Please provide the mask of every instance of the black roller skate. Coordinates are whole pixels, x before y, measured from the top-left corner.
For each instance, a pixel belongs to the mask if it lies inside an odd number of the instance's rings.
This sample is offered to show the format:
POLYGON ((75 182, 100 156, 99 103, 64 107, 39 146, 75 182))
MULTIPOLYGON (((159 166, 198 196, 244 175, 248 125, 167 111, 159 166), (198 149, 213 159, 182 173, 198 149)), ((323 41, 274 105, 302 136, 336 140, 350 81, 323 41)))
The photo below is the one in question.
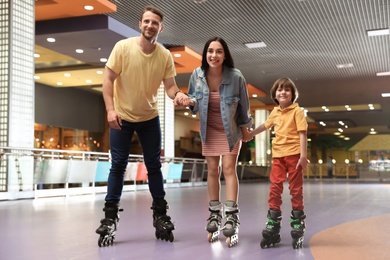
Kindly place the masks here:
POLYGON ((225 203, 225 207, 224 211, 225 215, 225 220, 224 227, 221 229, 226 238, 226 243, 229 248, 237 244, 238 244, 238 240, 239 224, 240 226, 238 213, 239 213, 238 205, 234 202, 229 201, 225 203))
POLYGON ((157 239, 173 242, 174 238, 174 236, 172 232, 174 230, 174 226, 172 222, 171 221, 171 217, 166 214, 168 209, 167 202, 163 199, 154 199, 151 209, 153 210, 153 226, 156 228, 155 235, 157 239))
POLYGON ((269 246, 274 245, 280 242, 281 240, 279 232, 280 232, 282 216, 280 211, 270 210, 269 210, 267 215, 268 219, 265 229, 263 229, 262 234, 263 238, 260 243, 260 247, 263 249, 266 247, 271 247, 269 246))
POLYGON ((216 241, 219 239, 220 229, 222 217, 222 204, 218 201, 211 201, 209 205, 210 216, 207 220, 207 224, 206 229, 208 233, 208 241, 211 243, 216 241))
POLYGON ((298 249, 303 247, 304 234, 305 230, 305 224, 304 220, 306 216, 303 211, 299 210, 293 210, 292 209, 291 214, 290 224, 292 228, 291 232, 291 236, 293 239, 292 245, 294 249, 298 249))
POLYGON ((119 203, 109 201, 105 203, 105 208, 104 206, 103 210, 105 213, 105 218, 100 220, 101 224, 97 230, 96 229, 96 233, 100 235, 98 242, 99 247, 112 245, 114 241, 119 220, 119 212, 124 210, 119 208, 119 203))

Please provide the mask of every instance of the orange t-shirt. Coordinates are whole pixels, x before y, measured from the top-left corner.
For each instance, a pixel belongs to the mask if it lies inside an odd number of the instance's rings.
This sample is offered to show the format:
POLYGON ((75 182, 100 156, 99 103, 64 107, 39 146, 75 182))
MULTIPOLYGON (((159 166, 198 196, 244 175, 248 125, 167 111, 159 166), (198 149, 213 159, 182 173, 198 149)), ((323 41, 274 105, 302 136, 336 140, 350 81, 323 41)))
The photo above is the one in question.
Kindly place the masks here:
POLYGON ((275 137, 272 142, 272 157, 275 158, 283 157, 291 155, 300 154, 300 142, 299 131, 307 131, 307 124, 304 112, 297 103, 292 103, 288 108, 282 109, 278 106, 274 108, 268 118, 264 123, 264 126, 268 129, 274 126, 275 137))

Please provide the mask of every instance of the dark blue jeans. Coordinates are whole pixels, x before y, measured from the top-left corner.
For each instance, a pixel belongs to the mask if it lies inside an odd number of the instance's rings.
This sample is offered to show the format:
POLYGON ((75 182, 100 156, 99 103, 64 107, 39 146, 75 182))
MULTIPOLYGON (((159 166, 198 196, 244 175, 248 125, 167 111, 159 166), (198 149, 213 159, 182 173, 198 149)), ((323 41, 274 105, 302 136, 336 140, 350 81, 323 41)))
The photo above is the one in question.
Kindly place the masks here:
POLYGON ((131 141, 135 131, 137 133, 142 147, 144 162, 148 172, 148 185, 153 198, 164 198, 165 194, 163 176, 162 177, 160 156, 161 152, 161 130, 159 117, 157 117, 148 121, 136 123, 127 122, 122 120, 122 130, 110 129, 110 145, 112 161, 111 167, 108 179, 108 185, 107 194, 105 200, 110 201, 119 202, 121 197, 124 183, 124 175, 128 162, 131 141))

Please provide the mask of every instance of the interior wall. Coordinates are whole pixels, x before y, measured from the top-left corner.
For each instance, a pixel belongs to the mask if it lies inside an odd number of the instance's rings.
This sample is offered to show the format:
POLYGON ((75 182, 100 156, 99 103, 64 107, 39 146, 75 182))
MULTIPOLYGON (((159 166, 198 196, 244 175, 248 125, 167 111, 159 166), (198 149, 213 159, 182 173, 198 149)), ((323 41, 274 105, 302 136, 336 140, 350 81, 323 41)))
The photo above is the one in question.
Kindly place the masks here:
POLYGON ((181 136, 182 137, 190 137, 190 131, 200 132, 200 126, 199 121, 181 116, 175 116, 175 130, 174 132, 175 140, 179 140, 181 136))
POLYGON ((106 119, 104 102, 101 94, 83 90, 78 88, 57 88, 35 83, 35 123, 52 126, 85 130, 96 132, 104 132, 104 124, 106 119))

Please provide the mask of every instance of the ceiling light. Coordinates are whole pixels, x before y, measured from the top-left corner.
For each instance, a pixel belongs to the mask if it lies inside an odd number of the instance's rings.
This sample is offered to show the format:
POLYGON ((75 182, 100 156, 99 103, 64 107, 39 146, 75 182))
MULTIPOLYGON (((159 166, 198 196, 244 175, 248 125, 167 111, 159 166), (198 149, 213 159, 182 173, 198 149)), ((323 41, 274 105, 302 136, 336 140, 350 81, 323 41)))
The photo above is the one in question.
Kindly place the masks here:
POLYGON ((178 58, 182 56, 180 53, 175 53, 173 56, 178 58))
POLYGON ((65 73, 64 76, 66 77, 70 77, 72 75, 69 73, 65 73))
POLYGON ((34 78, 35 79, 37 80, 41 78, 39 77, 41 76, 35 75, 34 78))
POLYGON ((87 79, 86 82, 87 83, 89 84, 93 82, 91 81, 93 80, 87 79))
POLYGON ((60 86, 64 85, 63 84, 62 82, 57 82, 56 84, 60 86))
POLYGON ((385 35, 389 35, 389 29, 378 29, 376 30, 367 30, 367 35, 371 37, 372 36, 378 36, 385 35))
POLYGON ((49 42, 53 42, 52 43, 56 41, 55 38, 47 38, 48 43, 49 42))
POLYGON ((107 62, 107 58, 101 58, 100 61, 103 62, 107 62))
POLYGON ((257 94, 252 94, 252 97, 255 98, 257 97, 257 94))
POLYGON ((335 66, 340 69, 345 68, 349 68, 353 67, 353 64, 351 63, 348 63, 344 64, 339 64, 335 66))
POLYGON ((380 72, 376 73, 376 76, 390 76, 390 71, 386 71, 388 72, 380 72))
POLYGON ((390 93, 382 93, 381 96, 384 97, 390 97, 390 93))
POLYGON ((104 74, 102 73, 104 72, 100 70, 99 69, 96 73, 100 75, 104 74))
POLYGON ((89 5, 85 5, 87 6, 84 6, 84 9, 89 11, 94 10, 94 7, 89 5))
POLYGON ((338 128, 338 131, 342 133, 343 131, 343 129, 342 128, 338 128))
POLYGON ((39 58, 40 56, 40 54, 34 54, 34 58, 39 58))
POLYGON ((256 42, 252 43, 245 43, 246 47, 251 48, 261 48, 266 47, 266 44, 263 42, 256 42))
POLYGON ((75 52, 78 53, 82 53, 85 52, 81 49, 76 49, 75 52))

